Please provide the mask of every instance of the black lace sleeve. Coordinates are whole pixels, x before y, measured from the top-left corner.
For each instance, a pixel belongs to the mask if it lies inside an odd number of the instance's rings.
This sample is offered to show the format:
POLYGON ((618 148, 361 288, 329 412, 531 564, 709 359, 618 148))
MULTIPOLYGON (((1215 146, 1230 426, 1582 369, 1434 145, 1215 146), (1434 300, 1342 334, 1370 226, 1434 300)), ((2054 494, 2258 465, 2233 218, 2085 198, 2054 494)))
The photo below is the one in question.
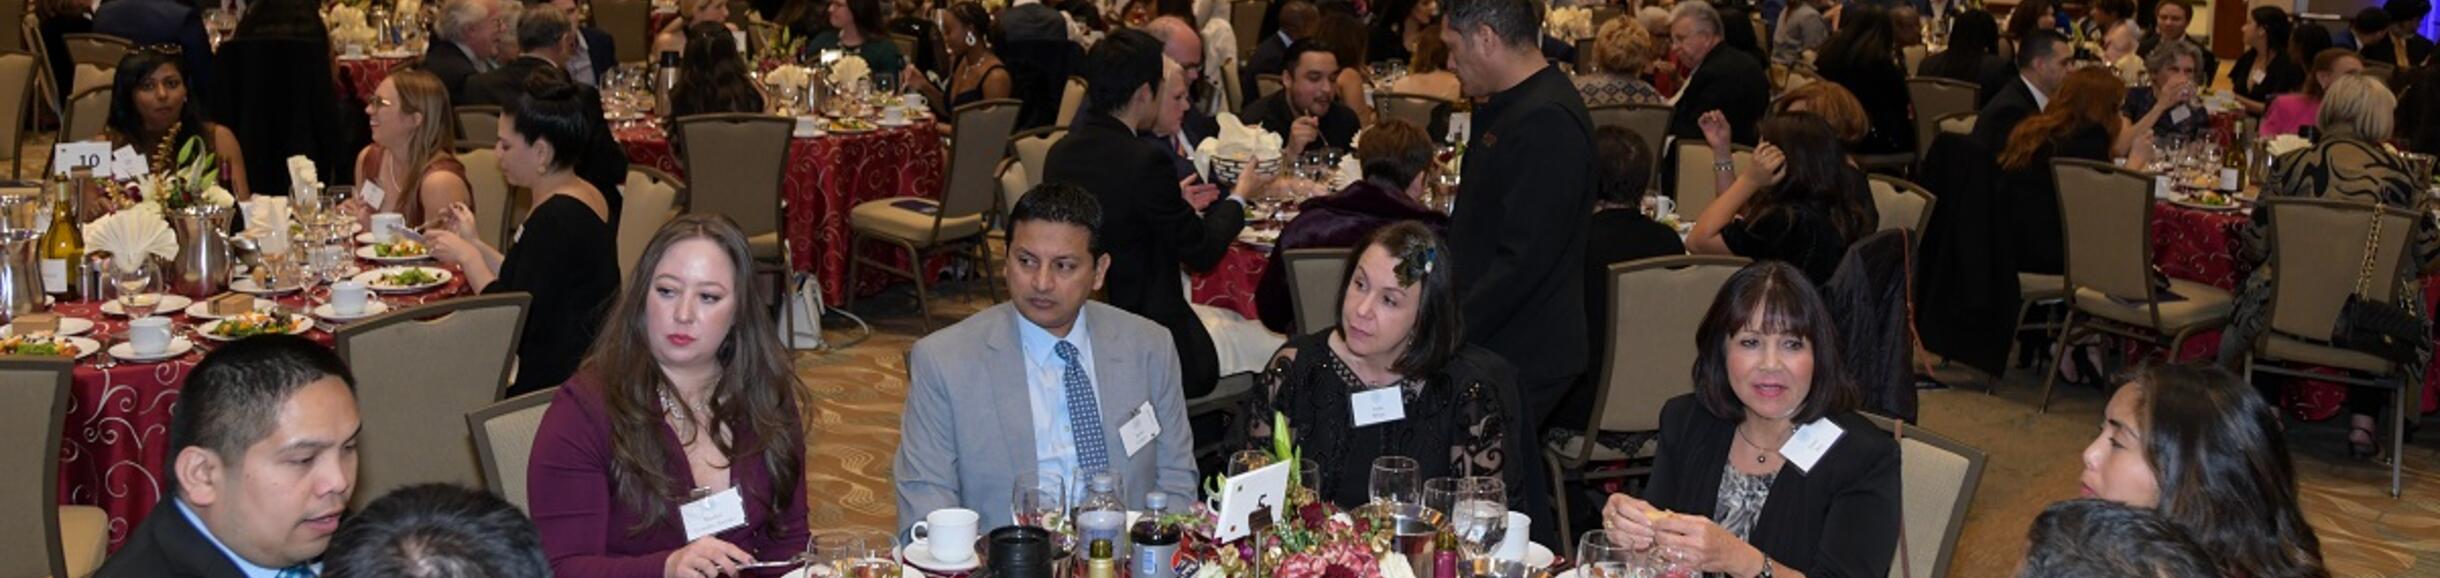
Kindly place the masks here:
POLYGON ((1509 455, 1510 420, 1509 410, 1493 390, 1491 384, 1479 380, 1457 385, 1463 393, 1461 397, 1462 433, 1454 438, 1450 451, 1450 461, 1465 470, 1478 473, 1499 472, 1506 486, 1511 509, 1520 509, 1522 505, 1521 495, 1537 489, 1528 487, 1522 468, 1529 466, 1524 462, 1509 463, 1515 458, 1509 455))
POLYGON ((1286 411, 1282 404, 1293 397, 1281 395, 1289 387, 1288 376, 1297 356, 1298 350, 1295 345, 1287 345, 1278 350, 1264 369, 1255 378, 1256 395, 1250 396, 1245 409, 1246 438, 1248 442, 1245 449, 1269 449, 1272 445, 1273 416, 1275 412, 1286 411))

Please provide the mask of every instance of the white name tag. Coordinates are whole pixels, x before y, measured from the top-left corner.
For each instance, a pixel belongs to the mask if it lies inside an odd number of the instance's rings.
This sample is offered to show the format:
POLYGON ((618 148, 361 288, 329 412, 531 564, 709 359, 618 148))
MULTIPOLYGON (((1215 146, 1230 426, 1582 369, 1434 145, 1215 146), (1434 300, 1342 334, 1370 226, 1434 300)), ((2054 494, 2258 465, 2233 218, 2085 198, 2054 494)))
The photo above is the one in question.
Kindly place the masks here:
POLYGON ((387 192, 372 181, 366 180, 356 189, 360 199, 376 212, 381 212, 381 208, 386 197, 387 192))
POLYGON ((54 146, 54 157, 53 166, 56 175, 68 175, 72 167, 91 167, 94 177, 110 177, 113 169, 109 162, 112 153, 109 143, 105 141, 79 141, 58 144, 54 146))
POLYGON ((1134 411, 1133 415, 1123 424, 1120 430, 1125 453, 1130 458, 1160 435, 1161 429, 1152 404, 1147 401, 1134 411))
POLYGON ((1402 393, 1400 387, 1387 387, 1352 394, 1351 399, 1354 427, 1360 428, 1382 423, 1397 421, 1404 418, 1402 393))
POLYGON ((733 487, 692 500, 680 507, 688 542, 746 525, 746 517, 740 492, 737 488, 733 487))
POLYGON ((2180 105, 2173 108, 2169 113, 2170 119, 2172 124, 2183 123, 2191 116, 2191 112, 2184 105, 2180 105))
POLYGON ((132 146, 121 146, 112 153, 112 173, 115 178, 128 179, 149 176, 149 162, 142 154, 137 152, 132 146))
POLYGON ((1782 455, 1790 464, 1794 464, 1801 470, 1809 472, 1843 434, 1843 429, 1826 419, 1819 419, 1798 429, 1780 451, 1782 455))

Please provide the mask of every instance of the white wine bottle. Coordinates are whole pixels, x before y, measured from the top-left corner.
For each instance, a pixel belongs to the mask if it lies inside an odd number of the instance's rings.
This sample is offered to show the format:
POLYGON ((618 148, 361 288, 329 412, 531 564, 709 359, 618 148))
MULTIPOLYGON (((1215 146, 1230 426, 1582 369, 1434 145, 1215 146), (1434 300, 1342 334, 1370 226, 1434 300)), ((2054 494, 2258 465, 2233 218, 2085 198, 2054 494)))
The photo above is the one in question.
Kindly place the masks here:
POLYGON ((76 286, 83 260, 84 244, 75 216, 78 191, 72 181, 63 180, 56 188, 51 221, 40 242, 40 267, 43 291, 63 301, 75 299, 77 295, 76 286))

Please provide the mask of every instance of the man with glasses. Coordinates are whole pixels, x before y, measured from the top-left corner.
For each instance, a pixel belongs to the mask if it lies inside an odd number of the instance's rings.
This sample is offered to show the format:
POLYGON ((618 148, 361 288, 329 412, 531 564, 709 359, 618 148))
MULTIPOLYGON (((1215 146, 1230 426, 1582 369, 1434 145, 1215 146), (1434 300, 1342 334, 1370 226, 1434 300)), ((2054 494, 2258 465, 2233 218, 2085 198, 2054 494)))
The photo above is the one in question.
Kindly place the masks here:
POLYGON ((1685 86, 1675 98, 1669 134, 1690 142, 1701 142, 1704 136, 1698 121, 1706 112, 1719 111, 1724 115, 1731 130, 1731 140, 1737 144, 1752 145, 1756 143, 1756 127, 1770 101, 1770 85, 1761 63, 1748 53, 1734 49, 1721 50, 1723 23, 1720 13, 1709 4, 1702 2, 1682 2, 1674 9, 1670 29, 1671 50, 1682 65, 1691 68, 1692 72, 1685 86))
POLYGON ((500 45, 499 36, 504 30, 498 0, 450 0, 440 7, 439 21, 434 26, 437 41, 426 50, 423 62, 425 68, 438 76, 448 88, 453 102, 466 103, 466 81, 476 74, 491 70, 500 45))

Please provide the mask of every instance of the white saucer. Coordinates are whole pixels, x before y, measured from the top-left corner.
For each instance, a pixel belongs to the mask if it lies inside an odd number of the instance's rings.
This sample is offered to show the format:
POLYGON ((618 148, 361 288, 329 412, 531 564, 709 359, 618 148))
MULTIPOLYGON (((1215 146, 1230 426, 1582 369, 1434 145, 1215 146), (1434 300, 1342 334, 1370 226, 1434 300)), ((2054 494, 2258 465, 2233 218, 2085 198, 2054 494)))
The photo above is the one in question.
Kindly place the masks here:
POLYGON ((130 343, 122 342, 109 347, 109 353, 115 358, 121 361, 142 363, 159 361, 176 358, 189 352, 193 349, 194 345, 188 338, 180 336, 173 336, 166 350, 158 354, 149 356, 137 354, 130 343))
POLYGON ((299 291, 305 287, 305 283, 301 279, 294 285, 266 288, 258 286, 251 277, 234 279, 230 282, 229 289, 237 292, 260 296, 279 295, 299 291))
MULTIPOLYGON (((161 298, 154 310, 156 314, 181 310, 193 304, 193 300, 183 296, 171 294, 157 294, 161 298)), ((113 298, 103 302, 100 308, 102 312, 113 315, 125 316, 126 312, 117 298, 113 298)))
POLYGON ((356 315, 343 315, 338 313, 332 305, 326 303, 314 307, 312 312, 315 316, 328 321, 344 323, 368 318, 388 312, 389 308, 383 301, 368 299, 363 310, 356 315))
POLYGON ((904 546, 901 550, 901 559, 905 565, 934 572, 954 573, 967 571, 979 568, 980 556, 971 556, 963 563, 953 564, 939 561, 932 558, 928 544, 915 543, 904 546))
POLYGON ((428 251, 425 255, 397 257, 381 256, 375 245, 366 244, 357 248, 354 253, 357 258, 384 263, 406 263, 429 260, 433 258, 428 251))
POLYGON ((911 119, 904 119, 894 122, 884 119, 875 121, 876 125, 887 128, 896 128, 910 126, 915 122, 911 119))
MULTIPOLYGON (((59 336, 71 336, 80 335, 89 331, 95 326, 94 321, 74 317, 60 316, 58 326, 58 330, 53 333, 59 336)), ((13 327, 0 325, 0 339, 13 335, 13 327)))

